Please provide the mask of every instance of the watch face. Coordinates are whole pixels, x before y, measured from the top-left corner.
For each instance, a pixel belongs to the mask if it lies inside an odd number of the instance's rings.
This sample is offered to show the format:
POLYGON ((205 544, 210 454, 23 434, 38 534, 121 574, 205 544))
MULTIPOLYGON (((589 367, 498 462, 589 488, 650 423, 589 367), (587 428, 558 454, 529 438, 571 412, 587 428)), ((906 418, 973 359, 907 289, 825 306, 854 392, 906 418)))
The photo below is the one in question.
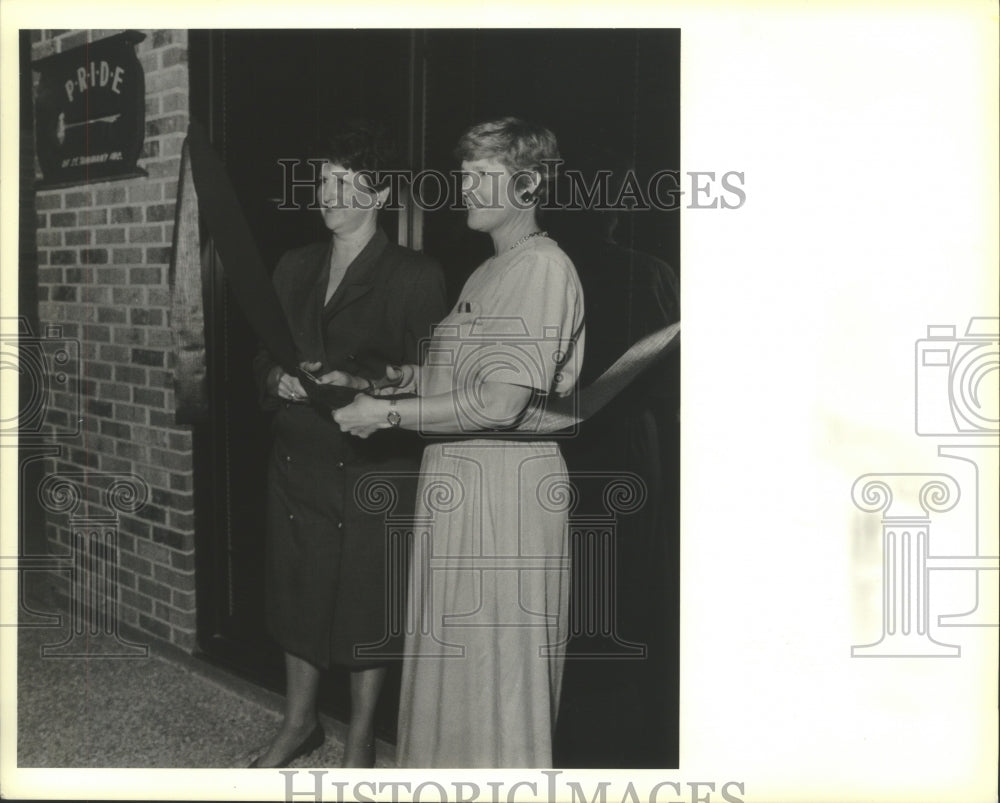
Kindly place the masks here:
POLYGON ((387 414, 387 420, 391 426, 395 427, 399 426, 401 421, 401 417, 398 411, 394 410, 390 410, 387 414))

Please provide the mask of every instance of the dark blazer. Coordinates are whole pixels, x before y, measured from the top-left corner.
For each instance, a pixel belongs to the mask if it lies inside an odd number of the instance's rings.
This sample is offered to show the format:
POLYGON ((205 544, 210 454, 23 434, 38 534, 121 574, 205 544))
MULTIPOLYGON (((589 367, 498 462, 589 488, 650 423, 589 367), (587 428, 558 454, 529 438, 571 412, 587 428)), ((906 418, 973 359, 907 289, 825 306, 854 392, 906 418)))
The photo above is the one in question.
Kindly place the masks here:
MULTIPOLYGON (((273 276, 276 292, 290 325, 300 361, 322 362, 320 373, 336 369, 373 379, 383 376, 386 363, 417 363, 419 340, 430 336, 429 328, 445 314, 445 291, 443 274, 437 262, 423 255, 390 242, 382 230, 378 231, 349 267, 330 302, 324 305, 324 298, 329 277, 330 244, 317 243, 290 251, 281 258, 273 276)), ((274 409, 281 405, 280 399, 267 395, 264 385, 267 375, 277 363, 263 351, 254 363, 264 407, 274 409)))
MULTIPOLYGON (((268 392, 268 377, 277 362, 264 350, 253 361, 263 407, 275 410, 273 446, 268 475, 268 628, 285 650, 317 664, 363 664, 353 647, 380 639, 386 620, 386 513, 404 514, 413 507, 421 444, 417 434, 385 429, 364 440, 342 433, 327 411, 304 404, 289 404, 268 392), (396 510, 374 512, 358 502, 359 481, 373 471, 393 476, 398 500, 396 510)), ((329 276, 329 244, 316 244, 290 251, 280 259, 272 281, 290 325, 299 361, 321 362, 318 374, 337 369, 374 380, 384 375, 387 364, 418 363, 420 342, 445 312, 445 289, 442 268, 429 257, 393 244, 380 229, 349 267, 329 303, 323 304, 329 276)))

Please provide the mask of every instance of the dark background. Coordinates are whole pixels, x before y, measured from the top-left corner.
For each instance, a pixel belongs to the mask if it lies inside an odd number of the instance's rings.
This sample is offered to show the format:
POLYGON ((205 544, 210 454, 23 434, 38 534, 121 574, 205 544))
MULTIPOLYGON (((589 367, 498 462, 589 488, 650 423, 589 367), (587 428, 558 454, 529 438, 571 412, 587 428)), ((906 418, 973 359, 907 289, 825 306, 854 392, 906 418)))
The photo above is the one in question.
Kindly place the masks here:
MULTIPOLYGON (((329 237, 317 212, 278 210, 284 179, 277 159, 308 157, 308 146, 330 126, 346 118, 367 117, 391 126, 411 169, 455 170, 454 144, 472 123, 512 114, 547 126, 556 133, 567 168, 593 166, 602 159, 634 168, 639 177, 679 167, 680 31, 644 30, 254 31, 191 31, 190 44, 192 116, 204 124, 228 170, 265 262, 271 268, 284 250, 329 237)), ((249 363, 257 343, 231 297, 222 270, 214 270, 206 290, 212 420, 196 429, 199 643, 205 655, 276 689, 283 688, 281 653, 263 631, 263 499, 270 419, 258 411, 249 363)), ((633 527, 642 543, 642 576, 623 577, 622 583, 641 587, 656 604, 653 611, 645 597, 629 609, 642 620, 636 636, 654 636, 657 643, 644 665, 656 673, 614 675, 571 660, 564 703, 574 734, 557 733, 557 765, 677 767, 677 627, 676 582, 679 443, 675 437, 658 440, 657 471, 639 473, 655 484, 649 497, 673 500, 673 506, 633 527), (635 686, 628 699, 597 693, 609 683, 635 686)), ((462 211, 440 210, 416 218, 388 212, 381 223, 394 240, 399 231, 444 265, 452 301, 470 272, 493 252, 488 236, 467 230, 462 211)), ((614 238, 623 247, 670 264, 679 276, 679 212, 645 211, 617 216, 614 238)), ((343 719, 348 713, 347 675, 333 670, 322 688, 323 708, 343 719)), ((380 703, 378 735, 394 740, 398 677, 393 675, 380 703)), ((622 331, 635 329, 631 305, 620 310, 622 331)), ((553 228, 571 235, 573 226, 553 220, 553 228)))

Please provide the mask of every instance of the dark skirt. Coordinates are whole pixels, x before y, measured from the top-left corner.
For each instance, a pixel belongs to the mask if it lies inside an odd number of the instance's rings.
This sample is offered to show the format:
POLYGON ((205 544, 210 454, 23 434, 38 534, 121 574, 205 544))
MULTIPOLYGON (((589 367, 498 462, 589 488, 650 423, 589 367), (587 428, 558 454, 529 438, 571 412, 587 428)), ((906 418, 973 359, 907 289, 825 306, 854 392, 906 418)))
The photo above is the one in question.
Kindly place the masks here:
POLYGON ((288 408, 278 413, 268 474, 267 535, 267 630, 286 651, 324 669, 335 664, 357 669, 382 665, 401 653, 406 542, 412 516, 418 466, 416 441, 398 432, 375 433, 367 442, 341 434, 338 427, 307 408, 288 408))

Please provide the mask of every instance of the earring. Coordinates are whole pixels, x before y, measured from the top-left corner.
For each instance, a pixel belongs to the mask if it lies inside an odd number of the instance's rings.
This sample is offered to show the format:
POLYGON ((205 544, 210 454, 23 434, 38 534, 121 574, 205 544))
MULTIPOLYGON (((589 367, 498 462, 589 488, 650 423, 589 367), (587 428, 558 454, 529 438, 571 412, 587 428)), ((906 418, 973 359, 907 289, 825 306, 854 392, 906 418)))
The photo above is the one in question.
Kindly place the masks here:
POLYGON ((535 199, 532 193, 529 191, 522 193, 521 198, 522 202, 527 203, 533 203, 535 199))
POLYGON ((382 207, 382 201, 380 200, 376 200, 375 205, 376 209, 381 209, 382 207))

